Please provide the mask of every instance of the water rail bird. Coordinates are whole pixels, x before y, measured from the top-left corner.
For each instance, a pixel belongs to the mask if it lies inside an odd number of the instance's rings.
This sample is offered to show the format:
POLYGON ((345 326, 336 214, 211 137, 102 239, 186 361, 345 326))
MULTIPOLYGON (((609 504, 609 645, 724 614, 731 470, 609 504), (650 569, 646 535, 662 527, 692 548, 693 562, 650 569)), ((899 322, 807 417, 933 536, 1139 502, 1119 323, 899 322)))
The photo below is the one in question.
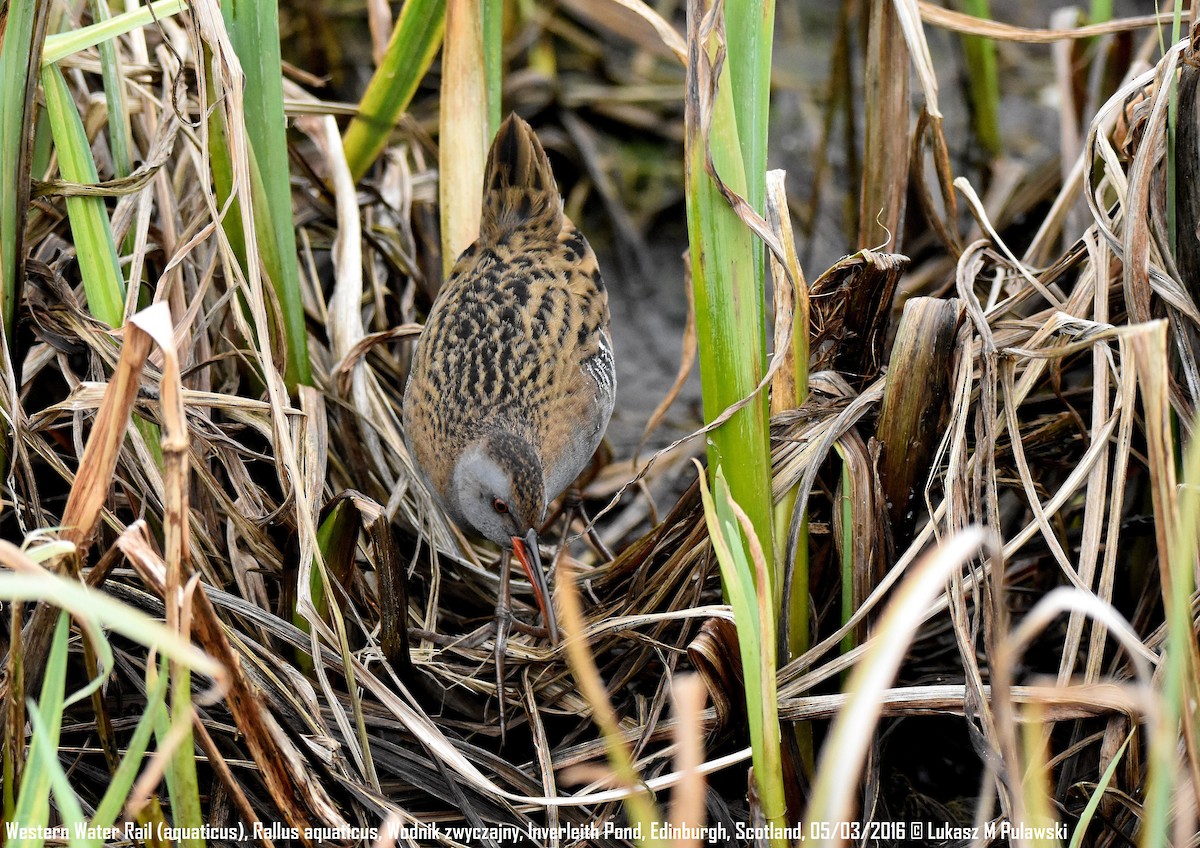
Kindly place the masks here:
POLYGON ((559 639, 536 535, 551 501, 570 485, 590 461, 605 432, 615 402, 615 374, 606 291, 593 250, 566 214, 546 153, 528 123, 511 113, 497 132, 487 158, 479 238, 458 259, 432 307, 414 353, 403 401, 403 424, 410 450, 431 493, 458 527, 497 543, 502 549, 495 650, 499 705, 503 724, 503 657, 512 615, 509 600, 509 557, 515 555, 528 576, 552 643, 559 639))

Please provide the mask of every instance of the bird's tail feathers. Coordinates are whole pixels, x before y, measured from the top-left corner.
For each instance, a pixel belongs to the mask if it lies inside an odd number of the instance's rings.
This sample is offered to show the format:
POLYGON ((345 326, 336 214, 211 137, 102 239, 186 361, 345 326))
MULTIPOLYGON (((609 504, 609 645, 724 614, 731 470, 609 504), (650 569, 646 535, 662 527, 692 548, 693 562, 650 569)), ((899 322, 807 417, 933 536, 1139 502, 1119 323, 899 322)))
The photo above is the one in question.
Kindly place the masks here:
POLYGON ((483 235, 495 239, 517 228, 544 225, 555 232, 562 227, 562 201, 545 151, 528 123, 513 113, 506 118, 497 132, 489 152, 485 174, 481 229, 483 235))

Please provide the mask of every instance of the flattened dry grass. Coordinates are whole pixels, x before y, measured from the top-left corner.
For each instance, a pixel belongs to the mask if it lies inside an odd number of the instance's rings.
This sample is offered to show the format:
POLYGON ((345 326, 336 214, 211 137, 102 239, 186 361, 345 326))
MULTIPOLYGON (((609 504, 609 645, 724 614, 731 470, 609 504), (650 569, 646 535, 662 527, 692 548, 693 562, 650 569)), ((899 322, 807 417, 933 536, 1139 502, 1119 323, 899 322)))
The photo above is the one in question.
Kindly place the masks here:
MULTIPOLYGON (((417 484, 398 421, 408 353, 440 278, 437 155, 419 119, 402 120, 367 179, 355 182, 335 117, 345 110, 285 79, 284 105, 294 117, 292 197, 312 386, 288 384, 278 299, 260 264, 253 202, 226 203, 253 190, 238 69, 222 17, 211 2, 117 40, 133 145, 144 162, 126 181, 106 142, 97 51, 62 58, 64 100, 80 110, 100 187, 65 185, 55 162, 33 174, 13 366, 0 370, 9 434, 3 536, 45 553, 44 566, 185 632, 224 672, 194 655, 190 668, 219 677, 218 699, 176 666, 156 747, 166 753, 130 791, 126 814, 181 820, 180 797, 201 805, 191 817, 337 827, 349 824, 579 825, 619 819, 633 781, 607 765, 616 738, 650 790, 686 785, 670 806, 678 820, 753 821, 759 798, 747 799, 744 670, 696 485, 659 516, 624 458, 601 470, 584 492, 594 504, 622 488, 628 499, 596 525, 618 551, 610 560, 576 537, 558 562, 584 601, 578 623, 600 680, 575 678, 587 665, 518 626, 508 646, 509 726, 500 738, 489 626, 498 586, 493 553, 468 542, 417 484), (66 199, 82 191, 101 197, 120 265, 138 321, 113 331, 88 305, 66 199), (596 728, 597 681, 612 701, 608 740, 596 728), (706 684, 708 706, 675 678, 693 668, 706 684), (200 791, 169 793, 160 783, 186 780, 191 759, 200 791)), ((771 416, 771 488, 791 525, 775 528, 783 575, 777 710, 783 723, 810 723, 816 763, 801 734, 782 734, 789 820, 1066 821, 1083 845, 1164 844, 1167 832, 1194 832, 1200 764, 1197 739, 1195 417, 1200 395, 1200 319, 1187 252, 1172 250, 1162 187, 1170 83, 1194 61, 1187 42, 1095 102, 1065 139, 1053 180, 993 168, 956 174, 920 21, 992 39, 1042 43, 1131 31, 1147 22, 1115 20, 1072 30, 1028 31, 915 3, 897 3, 871 48, 871 68, 915 69, 921 112, 911 133, 864 172, 860 194, 887 214, 859 210, 848 246, 886 229, 901 247, 851 255, 776 307, 781 328, 798 302, 807 341, 779 332, 780 352, 808 359, 808 373, 771 416), (933 715, 950 716, 970 742, 972 783, 896 790, 892 742, 933 715), (903 197, 916 197, 925 223, 904 234, 903 197), (800 544, 808 554, 809 582, 791 579, 800 544), (896 250, 923 243, 915 268, 896 250)), ((104 690, 67 706, 60 729, 33 727, 24 700, 47 680, 59 688, 65 649, 73 679, 99 669, 89 640, 63 641, 55 606, 31 601, 3 607, 6 800, 53 734, 80 811, 57 798, 52 815, 114 814, 100 791, 127 755, 147 747, 141 712, 165 710, 154 654, 133 634, 118 630, 104 690)), ((579 113, 644 129, 660 112, 673 120, 653 131, 676 145, 684 37, 638 3, 569 3, 560 16, 520 21, 526 42, 604 56, 621 30, 654 85, 628 101, 567 81, 563 126, 582 151, 596 136, 579 113)), ((592 160, 582 169, 620 231, 634 221, 592 160)), ((886 127, 907 87, 897 83, 869 94, 870 133, 886 127)), ((662 479, 702 446, 678 445, 639 481, 662 479)), ((509 97, 545 107, 544 88, 517 80, 509 97)), ((1191 234, 1189 183, 1180 182, 1177 234, 1191 234)), ((2 549, 3 578, 31 571, 19 551, 2 549)), ((528 587, 517 585, 517 618, 533 619, 528 587)), ((1200 118, 1187 96, 1178 102, 1181 126, 1200 118)), ((803 286, 794 252, 777 257, 803 286)))

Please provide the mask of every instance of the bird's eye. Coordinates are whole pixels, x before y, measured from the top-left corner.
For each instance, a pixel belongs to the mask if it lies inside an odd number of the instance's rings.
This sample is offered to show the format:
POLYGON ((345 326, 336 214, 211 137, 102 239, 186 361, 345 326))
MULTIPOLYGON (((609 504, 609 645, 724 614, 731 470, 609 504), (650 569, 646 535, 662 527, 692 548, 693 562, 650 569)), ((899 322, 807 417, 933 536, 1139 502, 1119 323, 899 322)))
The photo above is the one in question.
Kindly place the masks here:
POLYGON ((499 498, 494 498, 492 504, 494 510, 500 514, 505 514, 509 512, 509 506, 505 501, 499 498))

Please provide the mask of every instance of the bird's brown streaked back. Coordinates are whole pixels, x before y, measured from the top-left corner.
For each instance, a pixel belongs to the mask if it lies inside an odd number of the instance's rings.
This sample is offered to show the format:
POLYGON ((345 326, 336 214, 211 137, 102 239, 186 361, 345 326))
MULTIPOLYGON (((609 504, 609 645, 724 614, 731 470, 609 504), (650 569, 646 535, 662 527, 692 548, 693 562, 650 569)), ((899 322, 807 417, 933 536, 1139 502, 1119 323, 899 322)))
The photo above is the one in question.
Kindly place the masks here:
POLYGON ((525 121, 511 115, 499 129, 488 157, 480 238, 460 256, 432 309, 416 351, 404 401, 404 428, 415 458, 435 494, 456 521, 483 530, 455 501, 453 477, 458 462, 477 462, 481 452, 501 467, 522 494, 535 487, 542 510, 587 464, 608 423, 615 391, 606 294, 592 249, 562 210, 562 202, 544 150, 525 121), (527 452, 503 449, 515 440, 528 444, 540 465, 541 487, 517 483, 532 476, 527 462, 513 464, 527 452))

